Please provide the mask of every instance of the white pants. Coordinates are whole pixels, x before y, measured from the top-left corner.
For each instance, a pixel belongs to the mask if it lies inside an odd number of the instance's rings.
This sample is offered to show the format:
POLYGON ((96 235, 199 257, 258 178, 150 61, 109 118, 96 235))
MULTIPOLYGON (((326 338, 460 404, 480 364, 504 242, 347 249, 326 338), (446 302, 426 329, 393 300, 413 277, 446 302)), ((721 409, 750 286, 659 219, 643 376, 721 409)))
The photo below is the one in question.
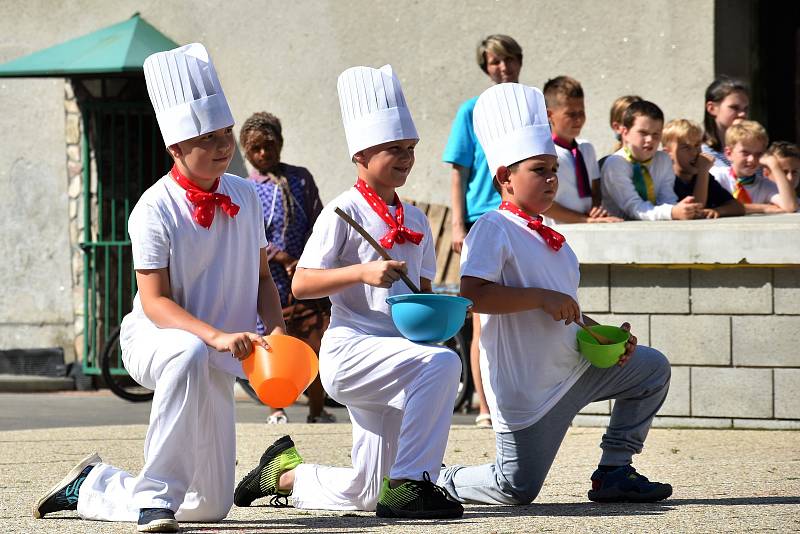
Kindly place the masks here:
POLYGON ((427 471, 435 482, 445 450, 461 368, 459 357, 447 348, 436 345, 420 345, 399 337, 378 337, 355 334, 349 331, 347 336, 325 334, 320 355, 320 376, 326 392, 349 409, 353 433, 352 468, 340 468, 301 463, 296 469, 292 501, 296 508, 343 510, 374 510, 383 478, 421 480, 423 472, 427 471))
POLYGON ((100 464, 92 470, 81 487, 77 512, 85 519, 113 521, 137 521, 139 508, 168 508, 176 512, 176 519, 184 521, 218 521, 226 516, 233 502, 235 458, 235 409, 233 393, 234 376, 209 366, 210 351, 215 357, 222 356, 210 349, 197 337, 183 330, 154 328, 145 335, 138 329, 135 339, 129 340, 122 336, 123 354, 126 369, 138 383, 155 391, 144 449, 145 464, 138 477, 107 464, 100 464))

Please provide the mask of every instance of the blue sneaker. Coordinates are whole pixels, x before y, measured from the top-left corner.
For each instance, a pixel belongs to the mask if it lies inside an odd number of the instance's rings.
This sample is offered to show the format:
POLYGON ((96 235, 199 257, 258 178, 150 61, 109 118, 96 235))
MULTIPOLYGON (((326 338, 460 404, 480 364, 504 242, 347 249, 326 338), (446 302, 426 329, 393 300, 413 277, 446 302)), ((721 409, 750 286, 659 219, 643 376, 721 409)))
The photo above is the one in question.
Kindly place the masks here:
POLYGON ((179 525, 172 510, 165 508, 142 508, 140 511, 137 526, 137 532, 158 533, 173 533, 179 531, 179 525))
POLYGON ((592 488, 588 493, 588 497, 592 502, 656 502, 670 497, 672 493, 672 485, 656 482, 650 482, 645 476, 638 474, 631 465, 620 467, 612 471, 605 472, 598 469, 591 475, 592 488))
POLYGON ((79 496, 79 490, 89 472, 98 464, 102 461, 97 453, 92 453, 75 466, 61 481, 54 486, 43 496, 38 500, 33 512, 34 517, 38 519, 45 517, 46 514, 66 510, 76 510, 79 496))

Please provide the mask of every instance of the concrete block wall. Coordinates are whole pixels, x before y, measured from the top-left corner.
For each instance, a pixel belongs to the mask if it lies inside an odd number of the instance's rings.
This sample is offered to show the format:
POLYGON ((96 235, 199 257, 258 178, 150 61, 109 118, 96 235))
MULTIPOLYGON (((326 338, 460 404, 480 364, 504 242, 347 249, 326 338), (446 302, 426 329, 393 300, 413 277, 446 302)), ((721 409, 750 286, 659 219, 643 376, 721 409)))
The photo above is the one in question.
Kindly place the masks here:
MULTIPOLYGON (((581 268, 580 303, 584 312, 602 323, 617 324, 629 321, 641 344, 647 344, 663 352, 672 363, 672 381, 669 395, 657 418, 657 426, 677 426, 727 428, 800 428, 800 344, 796 340, 800 330, 800 267, 703 266, 698 268, 584 264, 581 268)), ((604 402, 586 406, 576 423, 590 425, 606 422, 612 403, 604 402)))

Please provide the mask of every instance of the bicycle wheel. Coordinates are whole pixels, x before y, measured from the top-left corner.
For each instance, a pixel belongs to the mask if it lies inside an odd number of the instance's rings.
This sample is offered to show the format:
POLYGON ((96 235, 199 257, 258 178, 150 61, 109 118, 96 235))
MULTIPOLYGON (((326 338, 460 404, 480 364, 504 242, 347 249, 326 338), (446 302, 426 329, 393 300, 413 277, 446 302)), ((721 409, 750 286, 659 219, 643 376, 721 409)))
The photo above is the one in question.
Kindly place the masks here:
POLYGON ((143 387, 136 382, 125 372, 112 372, 112 365, 118 369, 121 367, 120 350, 119 345, 120 327, 116 327, 111 333, 105 343, 101 356, 101 372, 105 383, 114 394, 123 399, 133 402, 144 402, 152 400, 153 396, 153 391, 143 387))

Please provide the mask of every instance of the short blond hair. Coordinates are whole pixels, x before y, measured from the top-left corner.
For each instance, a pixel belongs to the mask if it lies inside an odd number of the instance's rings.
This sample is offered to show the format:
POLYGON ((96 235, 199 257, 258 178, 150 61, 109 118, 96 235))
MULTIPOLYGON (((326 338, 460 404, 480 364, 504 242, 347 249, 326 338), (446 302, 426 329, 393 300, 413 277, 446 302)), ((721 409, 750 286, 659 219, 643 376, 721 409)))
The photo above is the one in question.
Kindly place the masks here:
POLYGON ((685 119, 675 119, 668 122, 664 127, 662 133, 662 144, 666 146, 671 143, 676 143, 685 142, 690 143, 695 142, 700 143, 703 138, 703 129, 698 123, 685 119))
POLYGON ((494 34, 488 36, 479 43, 476 52, 476 58, 478 64, 484 73, 488 73, 486 53, 487 51, 501 58, 516 58, 522 64, 523 54, 521 46, 512 37, 502 34, 494 34))
POLYGON ((761 141, 766 147, 769 141, 767 133, 764 127, 756 121, 748 120, 743 120, 738 123, 731 125, 727 130, 725 134, 725 142, 726 146, 733 148, 737 143, 750 140, 761 141))

